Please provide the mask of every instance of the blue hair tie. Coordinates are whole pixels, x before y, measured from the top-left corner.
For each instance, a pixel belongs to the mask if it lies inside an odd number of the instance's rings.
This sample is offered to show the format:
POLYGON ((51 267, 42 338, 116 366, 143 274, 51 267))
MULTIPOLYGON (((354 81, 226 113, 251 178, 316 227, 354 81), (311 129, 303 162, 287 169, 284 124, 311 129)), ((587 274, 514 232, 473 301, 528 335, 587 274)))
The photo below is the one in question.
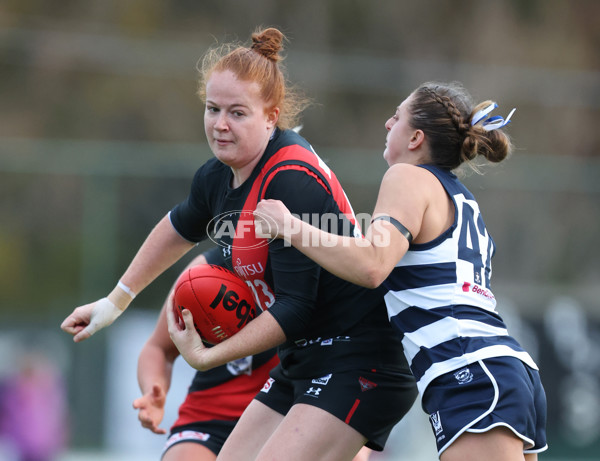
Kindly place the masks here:
POLYGON ((473 126, 481 122, 481 127, 486 131, 490 131, 502 128, 503 127, 510 123, 510 119, 516 110, 514 107, 505 119, 500 116, 488 116, 498 105, 494 102, 478 111, 474 114, 471 123, 472 127, 473 126))

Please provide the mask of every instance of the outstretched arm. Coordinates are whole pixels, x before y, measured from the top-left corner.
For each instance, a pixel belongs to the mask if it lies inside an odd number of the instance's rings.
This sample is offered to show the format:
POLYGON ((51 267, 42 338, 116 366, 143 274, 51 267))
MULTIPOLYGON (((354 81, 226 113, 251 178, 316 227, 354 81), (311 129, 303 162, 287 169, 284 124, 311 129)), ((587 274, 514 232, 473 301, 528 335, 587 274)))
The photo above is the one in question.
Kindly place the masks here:
MULTIPOLYGON (((159 426, 164 416, 166 397, 170 387, 174 361, 180 355, 169 336, 166 317, 166 311, 172 304, 173 292, 171 288, 162 307, 154 330, 142 349, 138 359, 137 377, 142 396, 133 401, 133 408, 139 410, 138 417, 143 427, 147 428, 156 434, 163 434, 167 432, 159 426)), ((184 270, 194 266, 207 263, 206 257, 202 254, 194 258, 184 270)))
MULTIPOLYGON (((344 279, 365 287, 374 288, 381 284, 408 250, 409 242, 389 221, 377 220, 370 225, 364 239, 334 235, 313 226, 292 215, 279 200, 264 200, 259 203, 255 212, 255 222, 257 230, 262 237, 280 237, 330 272, 344 279)), ((386 173, 382 181, 373 217, 390 216, 402 223, 411 233, 413 237, 418 237, 428 202, 428 194, 424 189, 422 182, 424 170, 410 165, 393 165, 386 173)))
POLYGON ((150 283, 191 249, 194 245, 181 237, 172 226, 168 216, 165 216, 156 226, 148 236, 117 285, 108 296, 92 303, 78 307, 64 320, 61 327, 64 331, 74 336, 74 341, 78 342, 88 338, 97 331, 111 324, 129 305, 137 293, 141 292, 150 283))
POLYGON ((138 359, 138 366, 137 377, 142 396, 133 402, 133 408, 139 410, 138 418, 143 426, 158 434, 163 434, 167 432, 159 427, 163 419, 167 393, 170 387, 172 374, 173 364, 179 353, 169 337, 166 322, 166 306, 170 304, 171 292, 159 314, 155 329, 143 348, 138 359))

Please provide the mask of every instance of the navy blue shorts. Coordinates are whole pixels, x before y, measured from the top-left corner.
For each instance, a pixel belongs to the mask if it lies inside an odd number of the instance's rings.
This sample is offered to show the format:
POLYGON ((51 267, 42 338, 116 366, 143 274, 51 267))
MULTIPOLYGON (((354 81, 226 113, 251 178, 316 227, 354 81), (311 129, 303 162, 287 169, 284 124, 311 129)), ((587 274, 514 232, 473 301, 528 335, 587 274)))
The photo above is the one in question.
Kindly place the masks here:
POLYGON ((428 415, 436 438, 437 448, 440 455, 451 443, 465 431, 478 433, 485 432, 497 426, 506 426, 524 441, 524 453, 538 453, 547 450, 546 435, 546 419, 547 411, 546 396, 537 370, 532 369, 516 358, 503 356, 479 361, 441 376, 432 381, 425 391, 422 400, 423 409, 428 415))
POLYGON ((213 420, 209 420, 176 427, 173 428, 166 442, 161 455, 161 459, 169 448, 177 444, 186 442, 193 443, 197 443, 205 446, 217 455, 218 455, 227 438, 232 431, 237 421, 213 420))
POLYGON ((414 378, 411 374, 376 370, 354 370, 337 372, 320 377, 301 379, 290 379, 284 376, 281 366, 277 365, 271 372, 271 377, 255 398, 259 401, 281 414, 285 415, 293 405, 300 403, 315 406, 335 416, 359 432, 368 440, 366 446, 377 451, 382 451, 393 427, 409 410, 415 401, 417 394, 414 378))

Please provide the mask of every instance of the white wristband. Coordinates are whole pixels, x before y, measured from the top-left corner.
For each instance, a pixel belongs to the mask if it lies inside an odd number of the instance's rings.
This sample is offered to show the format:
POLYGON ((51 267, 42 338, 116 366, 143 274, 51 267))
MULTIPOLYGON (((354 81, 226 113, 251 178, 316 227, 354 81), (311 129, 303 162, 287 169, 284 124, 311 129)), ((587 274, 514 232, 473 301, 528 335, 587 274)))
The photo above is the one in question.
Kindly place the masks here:
POLYGON ((117 286, 127 293, 131 298, 133 300, 136 296, 136 295, 129 287, 119 280, 117 284, 117 286))

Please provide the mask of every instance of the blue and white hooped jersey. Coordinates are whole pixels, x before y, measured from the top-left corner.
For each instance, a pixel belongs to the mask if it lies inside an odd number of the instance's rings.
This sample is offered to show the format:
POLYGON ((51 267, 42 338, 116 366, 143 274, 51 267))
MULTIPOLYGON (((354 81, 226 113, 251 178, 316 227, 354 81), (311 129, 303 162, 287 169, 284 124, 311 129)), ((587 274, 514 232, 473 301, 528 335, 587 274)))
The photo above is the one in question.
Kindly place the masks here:
POLYGON ((411 244, 408 251, 385 281, 384 286, 388 291, 385 297, 389 317, 392 324, 401 334, 405 354, 421 394, 432 380, 441 375, 482 359, 499 356, 515 356, 533 368, 538 368, 527 352, 523 350, 516 340, 509 336, 504 322, 495 310, 496 300, 490 288, 491 261, 494 251, 494 243, 486 228, 475 198, 453 173, 427 165, 420 165, 436 176, 452 199, 455 207, 454 223, 449 229, 433 241, 423 244, 411 244))

